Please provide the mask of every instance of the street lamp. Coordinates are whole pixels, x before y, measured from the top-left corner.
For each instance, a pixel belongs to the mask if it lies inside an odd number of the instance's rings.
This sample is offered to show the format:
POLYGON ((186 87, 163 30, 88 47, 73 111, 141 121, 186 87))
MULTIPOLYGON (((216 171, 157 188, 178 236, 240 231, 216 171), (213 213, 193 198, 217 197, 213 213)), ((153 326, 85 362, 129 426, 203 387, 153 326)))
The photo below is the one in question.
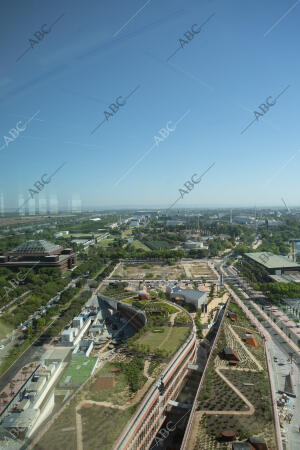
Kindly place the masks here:
MULTIPOLYGON (((276 325, 283 320, 281 319, 279 319, 279 320, 275 322, 274 320, 274 322, 276 325)), ((285 334, 287 334, 286 332, 285 334)), ((283 330, 282 329, 282 331, 283 331, 283 330)))

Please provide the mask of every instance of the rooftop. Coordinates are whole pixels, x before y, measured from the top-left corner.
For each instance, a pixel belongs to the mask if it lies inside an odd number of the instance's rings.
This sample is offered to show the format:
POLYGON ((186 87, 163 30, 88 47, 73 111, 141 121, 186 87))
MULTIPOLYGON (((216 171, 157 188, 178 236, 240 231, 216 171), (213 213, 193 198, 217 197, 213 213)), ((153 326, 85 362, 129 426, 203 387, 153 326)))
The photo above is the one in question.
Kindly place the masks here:
POLYGON ((60 250, 62 247, 45 240, 30 240, 26 242, 21 244, 9 252, 10 253, 23 254, 36 254, 34 253, 48 254, 55 251, 60 250))
POLYGON ((227 354, 233 354, 233 350, 231 348, 227 347, 224 348, 224 353, 227 354))
POLYGON ((284 256, 280 255, 276 255, 270 252, 254 252, 252 253, 244 253, 247 257, 269 269, 278 268, 294 268, 296 267, 300 269, 300 265, 284 256))

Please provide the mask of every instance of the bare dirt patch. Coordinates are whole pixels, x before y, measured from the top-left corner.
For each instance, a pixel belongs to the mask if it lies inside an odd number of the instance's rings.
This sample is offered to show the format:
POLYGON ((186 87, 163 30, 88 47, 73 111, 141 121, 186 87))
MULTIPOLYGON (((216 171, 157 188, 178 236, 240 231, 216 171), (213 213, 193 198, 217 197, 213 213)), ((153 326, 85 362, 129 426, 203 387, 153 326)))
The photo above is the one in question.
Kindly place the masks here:
POLYGON ((115 383, 115 377, 113 376, 102 376, 104 377, 99 377, 91 387, 91 391, 94 392, 111 389, 114 387, 115 383))

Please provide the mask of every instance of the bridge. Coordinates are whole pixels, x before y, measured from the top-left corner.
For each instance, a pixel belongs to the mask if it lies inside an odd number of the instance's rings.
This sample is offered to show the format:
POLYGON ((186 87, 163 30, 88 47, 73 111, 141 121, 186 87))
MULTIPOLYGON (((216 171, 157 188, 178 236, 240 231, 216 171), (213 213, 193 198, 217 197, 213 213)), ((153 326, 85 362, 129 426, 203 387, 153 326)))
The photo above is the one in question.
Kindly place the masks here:
POLYGON ((171 400, 169 400, 168 404, 172 406, 178 407, 189 410, 190 409, 191 409, 193 405, 191 404, 184 403, 171 400))

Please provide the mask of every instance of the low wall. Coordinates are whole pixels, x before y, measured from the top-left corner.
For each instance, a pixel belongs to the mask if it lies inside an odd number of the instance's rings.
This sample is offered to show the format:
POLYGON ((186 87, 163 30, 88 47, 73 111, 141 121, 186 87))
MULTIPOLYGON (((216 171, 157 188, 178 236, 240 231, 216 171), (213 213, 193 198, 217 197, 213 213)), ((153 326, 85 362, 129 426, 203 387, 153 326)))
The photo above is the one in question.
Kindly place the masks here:
POLYGON ((134 328, 139 329, 147 324, 147 317, 145 313, 141 310, 129 304, 115 299, 106 295, 98 294, 98 298, 99 297, 111 306, 114 310, 119 312, 127 321, 127 324, 131 324, 134 328))

